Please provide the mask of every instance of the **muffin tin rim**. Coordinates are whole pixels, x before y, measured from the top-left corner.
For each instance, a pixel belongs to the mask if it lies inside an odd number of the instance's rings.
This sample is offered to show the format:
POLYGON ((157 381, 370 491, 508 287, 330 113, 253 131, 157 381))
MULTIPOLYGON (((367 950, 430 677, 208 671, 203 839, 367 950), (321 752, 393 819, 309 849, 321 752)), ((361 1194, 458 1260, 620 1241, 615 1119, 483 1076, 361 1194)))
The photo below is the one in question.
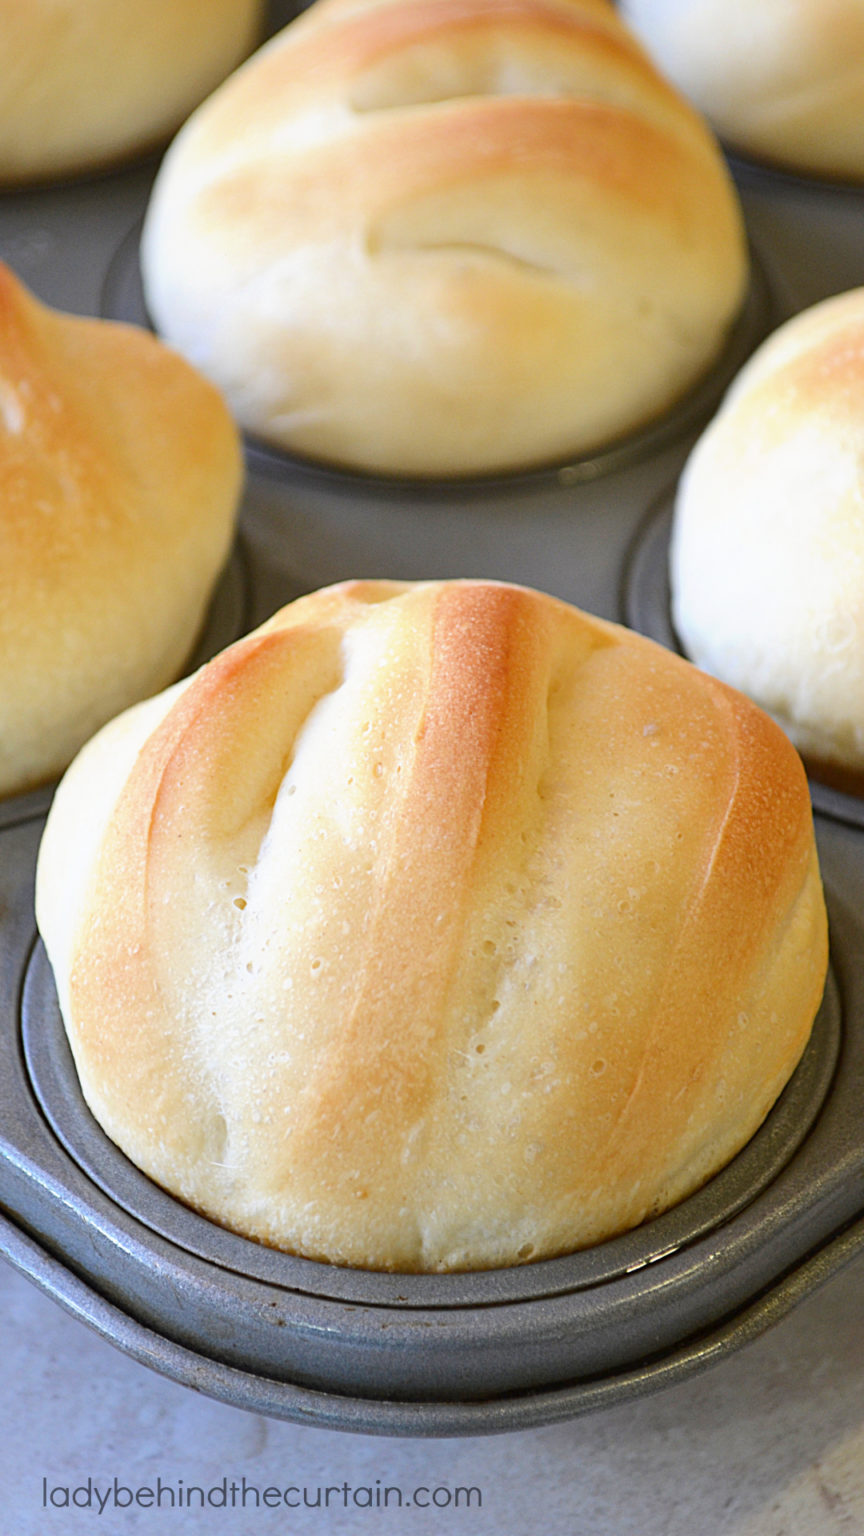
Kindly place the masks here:
POLYGON ((324 1391, 244 1371, 172 1341, 143 1324, 101 1294, 0 1211, 0 1251, 10 1263, 73 1316, 140 1363, 181 1384, 238 1408, 316 1427, 383 1436, 450 1437, 513 1432, 571 1419, 660 1390, 710 1368, 760 1336, 864 1250, 864 1217, 845 1225, 779 1280, 777 1284, 717 1326, 658 1355, 608 1375, 514 1393, 485 1401, 436 1400, 407 1402, 324 1391))
POLYGON ((847 904, 834 900, 837 980, 853 1039, 843 1041, 837 1075, 813 1128, 775 1181, 716 1232, 708 1232, 692 1246, 585 1291, 437 1310, 401 1308, 397 1313, 371 1305, 292 1292, 275 1299, 275 1287, 202 1262, 139 1225, 92 1184, 52 1137, 34 1105, 18 1041, 12 1073, 4 1073, 12 1138, 0 1145, 5 1211, 106 1295, 123 1296, 132 1315, 172 1344, 214 1355, 224 1366, 350 1396, 362 1382, 361 1396, 376 1401, 394 1399, 411 1409, 421 1402, 446 1403, 455 1395, 477 1404, 564 1383, 607 1377, 715 1326, 750 1303, 861 1215, 860 1173, 864 1155, 856 1114, 862 1074, 854 1042, 864 1029, 860 980, 850 968, 851 950, 860 943, 861 923, 847 904), (464 1380, 466 1362, 471 1389, 454 1394, 452 1382, 464 1380), (273 1347, 286 1323, 281 1352, 273 1347))
POLYGON ((21 1048, 30 1090, 52 1136, 81 1171, 117 1208, 164 1240, 218 1268, 294 1292, 361 1305, 446 1308, 521 1303, 590 1290, 681 1252, 720 1230, 768 1190, 796 1154, 818 1118, 831 1087, 841 1049, 843 1009, 836 972, 829 967, 823 998, 809 1042, 790 1080, 760 1126, 740 1151, 699 1189, 657 1217, 591 1248, 526 1264, 439 1274, 363 1270, 304 1258, 267 1247, 210 1221, 152 1182, 106 1136, 85 1103, 60 1017, 45 948, 34 936, 23 967, 18 1015, 21 1048), (45 1004, 55 1009, 46 1031, 45 1004), (393 1299, 394 1289, 408 1293, 393 1299))
POLYGON ((851 180, 840 175, 832 176, 827 173, 809 172, 748 153, 731 145, 728 141, 722 141, 724 157, 736 183, 749 182, 763 188, 775 187, 819 194, 836 194, 841 198, 852 199, 864 197, 864 172, 861 181, 851 180))

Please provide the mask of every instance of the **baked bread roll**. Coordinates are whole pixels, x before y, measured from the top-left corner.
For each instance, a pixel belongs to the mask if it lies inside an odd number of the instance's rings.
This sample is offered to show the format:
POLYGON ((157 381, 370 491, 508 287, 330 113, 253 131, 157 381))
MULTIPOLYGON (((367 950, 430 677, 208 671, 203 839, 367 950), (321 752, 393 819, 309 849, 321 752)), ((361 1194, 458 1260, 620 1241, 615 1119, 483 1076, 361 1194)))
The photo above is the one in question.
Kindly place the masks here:
POLYGON ((197 635, 213 584, 228 553, 242 474, 237 430, 215 389, 152 336, 134 328, 60 314, 41 305, 0 265, 0 796, 27 789, 58 774, 90 735, 121 709, 175 678, 197 635))
POLYGON ((621 0, 621 9, 663 69, 706 115, 730 146, 791 169, 859 181, 864 178, 864 0, 621 0))
POLYGON ((737 379, 722 408, 694 450, 681 481, 677 500, 671 562, 674 620, 686 653, 699 665, 749 694, 776 718, 822 777, 864 773, 864 517, 862 513, 862 474, 864 470, 864 288, 826 301, 786 323, 763 345, 737 379))
POLYGON ((743 297, 747 266, 738 202, 709 131, 658 76, 603 0, 319 0, 205 103, 175 142, 159 175, 143 233, 142 262, 147 301, 158 329, 223 389, 243 427, 280 447, 354 469, 416 476, 443 476, 518 469, 581 454, 664 413, 716 357, 743 297))
POLYGON ((65 175, 91 170, 161 143, 250 50, 259 35, 264 0, 112 0, 0 0, 0 183, 65 175))
POLYGON ((805 776, 789 740, 750 703, 649 641, 526 589, 474 581, 423 584, 355 583, 300 599, 183 684, 123 715, 86 747, 59 788, 39 856, 37 910, 86 1100, 110 1136, 155 1180, 217 1222, 292 1252, 357 1267, 421 1272, 510 1265, 599 1242, 683 1198, 730 1158, 753 1133, 797 1064, 819 1002, 825 971, 825 922, 805 776))

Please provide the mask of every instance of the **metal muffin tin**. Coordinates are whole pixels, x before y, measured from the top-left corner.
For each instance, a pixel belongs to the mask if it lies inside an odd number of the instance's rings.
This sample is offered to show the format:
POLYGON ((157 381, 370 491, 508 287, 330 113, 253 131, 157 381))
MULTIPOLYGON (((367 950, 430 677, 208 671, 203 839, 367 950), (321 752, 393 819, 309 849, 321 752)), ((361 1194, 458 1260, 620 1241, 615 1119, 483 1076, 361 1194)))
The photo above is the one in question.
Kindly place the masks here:
MULTIPOLYGON (((181 1206, 135 1170, 95 1125, 82 1101, 33 917, 32 884, 50 788, 0 804, 0 1250, 57 1300, 136 1358, 201 1391, 275 1417, 375 1433, 432 1435, 488 1433, 563 1419, 664 1386, 741 1347, 864 1247, 864 922, 864 818, 819 815, 816 825, 830 901, 833 970, 813 1040, 789 1087, 751 1144, 703 1190, 652 1223, 585 1253, 512 1269, 456 1276, 395 1276, 340 1269, 276 1253, 223 1230, 181 1206)), ((249 445, 240 541, 193 664, 303 590, 347 576, 490 576, 533 584, 610 618, 630 618, 649 631, 663 608, 661 531, 646 515, 671 482, 736 368, 769 327, 814 298, 864 279, 862 195, 738 168, 759 260, 745 318, 716 369, 666 420, 602 454, 536 474, 432 484, 347 475, 249 445), (802 253, 811 235, 816 267, 802 253)), ((156 169, 153 162, 75 185, 10 194, 0 200, 0 254, 50 303, 88 313, 143 320, 135 236, 156 169)))

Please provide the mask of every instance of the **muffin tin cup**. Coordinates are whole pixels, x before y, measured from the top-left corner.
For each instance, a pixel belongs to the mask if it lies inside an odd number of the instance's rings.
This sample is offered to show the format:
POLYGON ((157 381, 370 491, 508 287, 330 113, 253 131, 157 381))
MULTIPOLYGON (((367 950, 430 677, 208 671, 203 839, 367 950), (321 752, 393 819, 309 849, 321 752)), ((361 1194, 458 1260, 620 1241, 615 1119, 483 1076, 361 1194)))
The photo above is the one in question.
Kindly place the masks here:
MULTIPOLYGON (((834 970, 813 1042, 785 1094, 749 1146, 705 1188, 651 1223, 587 1252, 525 1266, 467 1275, 388 1275, 346 1270, 280 1254, 225 1231, 183 1207, 136 1171, 95 1125, 83 1102, 59 1017, 49 966, 33 931, 32 884, 45 806, 23 797, 0 833, 0 1081, 3 1093, 0 1195, 8 1220, 0 1229, 0 1245, 44 1286, 120 1345, 178 1379, 260 1412, 347 1428, 394 1434, 471 1434, 546 1422, 653 1389, 701 1368, 751 1336, 855 1249, 857 1239, 840 1236, 861 1217, 864 1138, 857 1134, 864 1054, 864 1012, 855 962, 863 934, 840 902, 832 903, 834 970)), ((201 641, 205 650, 245 615, 258 616, 275 589, 287 597, 287 571, 247 517, 225 608, 219 599, 201 641)))
POLYGON ((2 1136, 0 1147, 1 1203, 14 1229, 28 1233, 40 1255, 54 1255, 54 1291, 68 1304, 69 1275, 114 1307, 112 1337, 122 1345, 131 1326, 160 1338, 163 1370, 190 1381, 190 1356, 217 1365, 209 1377, 250 1408, 276 1401, 280 1417, 307 1417, 312 1393, 324 1421, 355 1427, 398 1433, 455 1433, 524 1425, 597 1400, 598 1383, 619 1381, 623 1393, 661 1383, 673 1357, 678 1373, 706 1363, 705 1335, 735 1336, 733 1325, 863 1215, 864 1142, 858 1112, 864 1085, 864 997, 855 966, 864 932, 840 901, 831 900, 832 974, 812 1041, 789 1087, 747 1149, 702 1190, 657 1220, 587 1252, 514 1269, 455 1275, 385 1275, 337 1268, 270 1251, 202 1220, 144 1179, 101 1134, 83 1104, 59 1020, 50 971, 32 930, 29 902, 41 822, 32 820, 0 833, 3 905, 16 918, 0 929, 2 1136))
POLYGON ((296 1258, 247 1240, 208 1221, 157 1188, 125 1158, 99 1128, 83 1100, 59 1011, 50 966, 40 942, 27 959, 21 986, 21 1042, 31 1090, 56 1139, 93 1182, 117 1206, 167 1240, 210 1263, 302 1294, 363 1305, 436 1309, 549 1298, 615 1281, 693 1244, 726 1223, 773 1183, 797 1152, 819 1114, 835 1071, 840 1045, 840 1008, 836 984, 832 976, 807 1052, 773 1112, 748 1145, 710 1184, 664 1215, 623 1236, 570 1257, 475 1274, 392 1275, 344 1268, 296 1258))

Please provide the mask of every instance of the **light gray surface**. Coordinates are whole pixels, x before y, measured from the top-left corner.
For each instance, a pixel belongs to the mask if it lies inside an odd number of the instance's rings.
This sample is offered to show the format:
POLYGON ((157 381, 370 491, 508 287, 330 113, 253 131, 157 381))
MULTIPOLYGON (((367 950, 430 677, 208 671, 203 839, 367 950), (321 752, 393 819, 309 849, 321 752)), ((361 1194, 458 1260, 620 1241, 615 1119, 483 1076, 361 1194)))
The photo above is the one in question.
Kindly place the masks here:
POLYGON ((857 1536, 864 1528, 864 1261, 859 1259, 764 1338, 704 1375, 646 1399, 574 1422, 490 1439, 397 1441, 343 1435, 267 1420, 203 1398, 143 1369, 91 1334, 5 1266, 0 1266, 0 1476, 3 1536, 92 1536, 96 1534, 268 1536, 290 1532, 349 1536, 375 1530, 410 1536, 631 1536, 857 1536), (481 1509, 343 1509, 343 1494, 331 1494, 331 1509, 135 1509, 104 1512, 42 1508, 42 1478, 53 1488, 85 1487, 88 1476, 103 1491, 116 1476, 125 1487, 164 1484, 218 1487, 223 1477, 260 1487, 319 1487, 384 1488, 480 1487, 481 1509))

